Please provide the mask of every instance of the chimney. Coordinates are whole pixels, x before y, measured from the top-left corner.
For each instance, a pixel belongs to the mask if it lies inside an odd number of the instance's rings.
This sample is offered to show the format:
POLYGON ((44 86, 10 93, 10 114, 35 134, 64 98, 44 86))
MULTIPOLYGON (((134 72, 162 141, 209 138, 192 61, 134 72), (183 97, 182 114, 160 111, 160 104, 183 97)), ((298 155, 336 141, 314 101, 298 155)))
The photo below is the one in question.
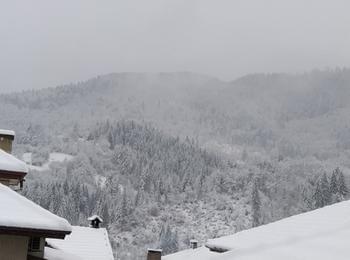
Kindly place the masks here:
POLYGON ((161 260, 162 250, 160 249, 148 249, 148 251, 147 260, 161 260))
POLYGON ((0 129, 0 149, 8 153, 12 153, 12 143, 14 139, 15 135, 15 132, 10 130, 4 130, 0 129))
POLYGON ((97 215, 94 215, 88 218, 89 222, 90 222, 89 227, 98 229, 99 227, 100 229, 100 224, 104 222, 103 221, 102 218, 97 215))
POLYGON ((198 248, 198 241, 194 239, 191 239, 190 242, 190 247, 191 249, 195 249, 198 248))

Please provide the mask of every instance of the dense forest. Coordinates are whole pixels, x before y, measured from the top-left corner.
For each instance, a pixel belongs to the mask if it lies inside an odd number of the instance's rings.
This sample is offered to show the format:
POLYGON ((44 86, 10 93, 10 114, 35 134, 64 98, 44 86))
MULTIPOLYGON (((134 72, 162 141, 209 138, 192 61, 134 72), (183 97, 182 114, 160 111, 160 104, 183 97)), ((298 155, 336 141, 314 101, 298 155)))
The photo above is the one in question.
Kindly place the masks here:
POLYGON ((55 213, 68 219, 72 224, 86 225, 88 216, 96 213, 101 215, 108 230, 118 259, 144 259, 146 247, 162 247, 166 254, 188 247, 189 239, 196 238, 203 244, 207 239, 232 233, 337 202, 348 198, 348 187, 350 135, 349 125, 350 70, 341 69, 332 71, 316 71, 300 75, 271 74, 267 75, 250 75, 232 82, 224 82, 214 78, 188 73, 134 74, 111 74, 75 84, 42 90, 0 95, 1 127, 14 129, 17 133, 14 153, 19 157, 24 153, 31 153, 34 164, 39 166, 45 163, 53 151, 72 155, 73 160, 51 164, 45 171, 32 169, 28 176, 23 194, 55 213))

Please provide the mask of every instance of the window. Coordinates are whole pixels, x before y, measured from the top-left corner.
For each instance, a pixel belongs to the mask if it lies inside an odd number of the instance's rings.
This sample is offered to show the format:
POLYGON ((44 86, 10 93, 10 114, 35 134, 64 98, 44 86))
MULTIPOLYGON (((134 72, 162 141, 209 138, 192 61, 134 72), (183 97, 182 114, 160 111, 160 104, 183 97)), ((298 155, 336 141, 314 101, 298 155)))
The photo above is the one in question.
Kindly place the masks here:
POLYGON ((41 238, 39 237, 32 237, 32 239, 31 237, 29 241, 28 248, 29 252, 36 252, 41 251, 41 246, 40 248, 41 242, 41 238))

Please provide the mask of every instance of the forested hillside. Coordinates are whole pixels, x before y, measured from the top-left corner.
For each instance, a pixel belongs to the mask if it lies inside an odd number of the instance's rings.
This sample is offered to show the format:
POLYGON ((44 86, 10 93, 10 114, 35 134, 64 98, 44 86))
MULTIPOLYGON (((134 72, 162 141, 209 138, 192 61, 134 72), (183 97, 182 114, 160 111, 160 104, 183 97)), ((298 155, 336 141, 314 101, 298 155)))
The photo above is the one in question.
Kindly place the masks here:
POLYGON ((147 247, 163 246, 165 254, 187 247, 189 239, 196 238, 202 243, 207 239, 231 233, 345 199, 348 195, 350 120, 348 116, 350 112, 350 70, 317 71, 301 75, 272 74, 268 75, 250 75, 232 82, 224 82, 214 78, 188 73, 134 74, 111 74, 75 84, 42 90, 0 95, 1 127, 16 130, 15 154, 20 157, 25 153, 31 153, 35 164, 39 166, 47 161, 50 153, 57 152, 73 155, 73 160, 61 163, 52 163, 46 170, 30 170, 23 193, 50 210, 66 218, 73 224, 86 225, 86 218, 93 213, 101 214, 109 231, 115 252, 120 259, 143 259, 147 247))

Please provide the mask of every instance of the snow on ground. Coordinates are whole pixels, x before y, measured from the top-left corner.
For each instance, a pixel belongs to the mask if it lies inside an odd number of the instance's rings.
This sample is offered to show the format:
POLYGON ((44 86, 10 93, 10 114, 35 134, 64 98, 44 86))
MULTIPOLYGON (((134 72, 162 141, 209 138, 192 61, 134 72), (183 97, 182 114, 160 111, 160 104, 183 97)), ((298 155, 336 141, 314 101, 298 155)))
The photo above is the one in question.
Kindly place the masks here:
POLYGON ((81 258, 75 255, 69 254, 63 251, 55 249, 49 247, 45 247, 44 254, 44 258, 48 260, 82 260, 81 258))
POLYGON ((97 185, 101 188, 104 188, 106 184, 107 178, 104 176, 99 175, 95 175, 94 177, 96 185, 97 185))
POLYGON ((27 165, 31 165, 32 163, 32 153, 25 153, 22 155, 22 159, 27 165))
POLYGON ((27 228, 45 230, 60 231, 64 231, 71 232, 71 227, 68 221, 55 215, 29 200, 19 194, 8 187, 0 183, 0 204, 1 208, 0 219, 0 226, 22 228, 27 228))
POLYGON ((109 240, 107 230, 104 228, 100 228, 98 229, 94 228, 77 226, 72 226, 72 232, 70 235, 66 236, 64 240, 54 239, 46 239, 47 243, 52 247, 63 251, 72 254, 76 255, 80 257, 85 260, 114 260, 113 254, 109 240))
POLYGON ((339 203, 313 211, 291 217, 272 223, 248 230, 243 231, 230 236, 222 237, 217 239, 209 240, 206 245, 210 247, 229 249, 229 252, 221 253, 210 252, 208 248, 202 247, 195 250, 187 250, 163 257, 164 260, 179 260, 183 259, 190 260, 232 260, 236 259, 245 260, 302 260, 306 259, 329 260, 334 259, 341 260, 350 259, 349 243, 350 231, 350 201, 339 203))
POLYGON ((54 153, 50 153, 49 158, 49 163, 56 162, 63 162, 72 160, 74 157, 71 155, 63 153, 59 153, 55 152, 54 153))
POLYGON ((212 151, 222 153, 228 156, 230 156, 230 158, 237 160, 241 158, 242 156, 242 152, 244 151, 244 147, 238 146, 237 145, 233 146, 228 144, 216 142, 217 141, 207 141, 203 146, 203 148, 212 151))
MULTIPOLYGON (((41 166, 28 165, 29 169, 37 171, 46 171, 50 169, 51 162, 52 163, 58 162, 59 163, 71 161, 74 157, 73 156, 68 154, 54 152, 49 154, 49 158, 48 161, 41 166)), ((23 160, 28 164, 29 160, 31 163, 31 153, 24 153, 22 157, 23 160)))
POLYGON ((28 171, 26 164, 18 159, 12 155, 0 149, 0 169, 4 171, 17 172, 27 173, 28 171))

